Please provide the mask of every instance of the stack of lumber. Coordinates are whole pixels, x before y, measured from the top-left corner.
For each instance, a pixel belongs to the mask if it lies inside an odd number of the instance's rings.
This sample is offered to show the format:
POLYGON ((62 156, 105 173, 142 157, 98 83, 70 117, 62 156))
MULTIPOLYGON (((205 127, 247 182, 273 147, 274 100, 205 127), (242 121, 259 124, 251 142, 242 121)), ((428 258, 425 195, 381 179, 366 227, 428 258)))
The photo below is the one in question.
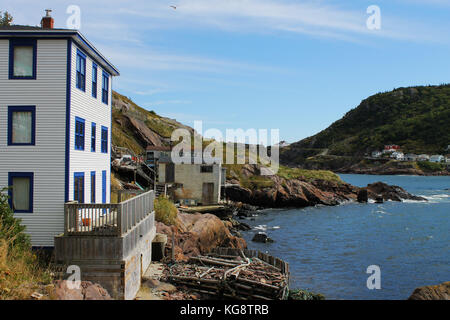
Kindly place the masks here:
POLYGON ((215 298, 236 299, 246 300, 253 299, 265 300, 282 299, 286 298, 288 290, 288 275, 278 268, 256 257, 248 258, 240 250, 240 256, 203 256, 191 257, 187 263, 178 263, 166 268, 164 272, 163 278, 167 281, 179 286, 184 286, 195 292, 209 295, 215 298))

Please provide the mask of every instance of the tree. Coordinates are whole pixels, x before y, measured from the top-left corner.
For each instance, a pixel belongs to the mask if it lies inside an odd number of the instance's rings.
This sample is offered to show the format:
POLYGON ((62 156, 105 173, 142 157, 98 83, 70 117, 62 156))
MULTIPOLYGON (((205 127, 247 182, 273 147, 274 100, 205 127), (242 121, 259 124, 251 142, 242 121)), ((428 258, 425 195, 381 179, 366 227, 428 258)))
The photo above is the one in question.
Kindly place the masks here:
POLYGON ((13 21, 13 17, 6 11, 2 14, 1 10, 0 13, 0 26, 10 26, 12 21, 13 21))

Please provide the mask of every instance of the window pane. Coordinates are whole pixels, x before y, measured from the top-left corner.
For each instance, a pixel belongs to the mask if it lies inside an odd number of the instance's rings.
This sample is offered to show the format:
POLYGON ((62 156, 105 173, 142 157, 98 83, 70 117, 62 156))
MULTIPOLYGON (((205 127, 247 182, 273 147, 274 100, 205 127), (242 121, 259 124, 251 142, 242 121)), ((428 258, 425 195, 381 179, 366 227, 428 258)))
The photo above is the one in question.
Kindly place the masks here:
POLYGON ((13 73, 14 71, 14 76, 23 77, 33 76, 33 46, 14 46, 14 66, 13 73))
POLYGON ((12 119, 12 143, 32 143, 32 112, 13 112, 12 119))
POLYGON ((26 177, 14 177, 13 180, 13 184, 12 201, 14 210, 22 210, 26 211, 30 209, 30 179, 26 177))

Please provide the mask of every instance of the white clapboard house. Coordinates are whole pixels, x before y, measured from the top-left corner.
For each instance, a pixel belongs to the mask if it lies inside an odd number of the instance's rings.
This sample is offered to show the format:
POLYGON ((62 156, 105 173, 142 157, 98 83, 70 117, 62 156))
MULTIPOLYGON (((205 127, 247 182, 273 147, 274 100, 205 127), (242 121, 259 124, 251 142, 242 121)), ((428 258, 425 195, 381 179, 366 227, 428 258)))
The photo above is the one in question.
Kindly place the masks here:
POLYGON ((64 231, 64 203, 72 201, 83 203, 110 203, 110 162, 112 77, 120 75, 118 71, 78 30, 53 29, 54 22, 48 13, 41 21, 41 27, 18 26, 0 27, 0 188, 9 186, 10 204, 17 217, 21 219, 31 237, 33 247, 53 247, 54 236, 64 231))

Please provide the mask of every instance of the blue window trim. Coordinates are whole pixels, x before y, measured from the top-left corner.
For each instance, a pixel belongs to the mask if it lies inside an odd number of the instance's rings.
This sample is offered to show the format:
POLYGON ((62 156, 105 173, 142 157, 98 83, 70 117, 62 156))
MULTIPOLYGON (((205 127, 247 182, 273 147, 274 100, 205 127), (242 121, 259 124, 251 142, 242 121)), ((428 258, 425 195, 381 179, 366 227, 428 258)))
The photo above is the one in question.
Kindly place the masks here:
POLYGON ((91 190, 91 203, 96 203, 96 173, 95 171, 91 171, 91 175, 90 173, 91 179, 91 186, 90 184, 91 190))
POLYGON ((9 172, 8 175, 8 184, 10 187, 8 192, 9 194, 9 204, 11 209, 13 209, 12 199, 13 195, 12 192, 13 178, 19 177, 23 177, 31 179, 30 180, 30 185, 29 196, 30 206, 29 210, 14 210, 14 213, 33 213, 33 204, 34 182, 34 173, 32 172, 9 172))
POLYGON ((75 138, 74 142, 75 150, 84 151, 85 149, 85 134, 86 130, 85 125, 85 120, 79 117, 75 117, 75 138), (78 133, 76 128, 77 126, 77 122, 84 124, 83 125, 83 131, 82 133, 78 133), (83 143, 82 146, 77 145, 77 136, 83 137, 82 138, 83 143))
POLYGON ((107 196, 106 198, 107 192, 107 172, 108 171, 104 170, 102 172, 102 203, 106 203, 106 202, 107 196))
POLYGON ((91 127, 91 152, 96 152, 96 123, 94 122, 92 122, 91 127))
POLYGON ((8 106, 8 146, 34 146, 36 141, 36 106, 8 106), (13 143, 12 140, 12 134, 13 129, 12 125, 13 113, 16 112, 31 112, 32 114, 32 128, 31 143, 13 143))
POLYGON ((76 87, 80 90, 84 92, 86 91, 86 60, 87 62, 86 55, 81 50, 77 49, 76 68, 76 87), (83 87, 79 87, 83 84, 80 83, 79 85, 78 81, 78 77, 77 73, 79 72, 78 69, 78 57, 79 57, 84 60, 83 69, 79 71, 84 77, 84 85, 83 87), (84 71, 84 75, 83 73, 84 71))
POLYGON ((10 39, 9 46, 9 79, 22 80, 35 80, 37 76, 37 39, 19 39, 10 39), (19 76, 14 76, 14 46, 33 46, 33 72, 32 76, 21 77, 19 76))
POLYGON ((107 105, 109 105, 109 87, 110 77, 109 73, 108 73, 103 70, 102 77, 102 102, 107 105))
POLYGON ((71 114, 71 93, 72 89, 71 87, 71 83, 72 57, 72 41, 69 37, 67 40, 67 50, 66 55, 67 53, 67 70, 66 74, 68 75, 66 78, 66 123, 65 144, 66 142, 65 149, 65 202, 69 202, 70 171, 69 173, 70 163, 70 142, 71 136, 70 132, 71 114))
POLYGON ((74 194, 74 200, 76 199, 76 195, 75 191, 76 191, 75 185, 76 181, 76 178, 83 178, 83 189, 82 193, 83 199, 82 199, 83 201, 81 202, 78 200, 79 203, 84 203, 85 201, 84 197, 85 195, 85 187, 86 185, 85 176, 84 172, 75 172, 74 175, 74 194))
POLYGON ((98 71, 97 64, 93 63, 92 74, 92 96, 93 98, 97 98, 98 84, 98 71), (94 76, 94 69, 95 71, 95 79, 94 76))
POLYGON ((107 154, 108 152, 108 133, 108 128, 104 126, 102 126, 101 129, 101 153, 103 153, 107 154), (103 132, 106 132, 106 139, 103 139, 103 132), (106 150, 105 151, 103 142, 105 142, 106 146, 106 150))

